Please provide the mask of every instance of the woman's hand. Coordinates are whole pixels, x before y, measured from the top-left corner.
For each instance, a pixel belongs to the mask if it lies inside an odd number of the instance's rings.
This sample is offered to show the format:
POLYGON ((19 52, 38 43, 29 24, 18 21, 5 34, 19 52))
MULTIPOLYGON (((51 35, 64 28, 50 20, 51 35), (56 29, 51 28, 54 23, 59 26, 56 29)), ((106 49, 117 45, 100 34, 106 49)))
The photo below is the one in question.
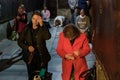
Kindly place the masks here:
POLYGON ((33 46, 29 46, 28 49, 30 53, 33 53, 35 49, 34 48, 33 46))
POLYGON ((39 15, 37 19, 38 24, 42 27, 43 26, 43 22, 41 17, 39 15))
POLYGON ((65 57, 67 60, 74 60, 75 59, 73 55, 71 54, 66 54, 65 57))
POLYGON ((20 18, 20 16, 16 16, 16 19, 19 20, 20 18))
POLYGON ((73 52, 75 57, 77 57, 81 54, 80 53, 79 51, 75 51, 73 52))

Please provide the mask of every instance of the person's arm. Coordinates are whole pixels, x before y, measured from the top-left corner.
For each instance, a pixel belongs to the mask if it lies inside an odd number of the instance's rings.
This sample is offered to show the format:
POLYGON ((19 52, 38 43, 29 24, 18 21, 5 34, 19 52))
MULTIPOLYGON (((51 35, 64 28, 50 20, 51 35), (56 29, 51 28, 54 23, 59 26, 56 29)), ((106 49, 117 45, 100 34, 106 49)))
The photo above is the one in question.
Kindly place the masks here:
POLYGON ((50 33, 48 28, 46 26, 42 26, 44 27, 40 27, 42 28, 42 32, 44 40, 47 40, 51 38, 51 33, 50 33))
POLYGON ((76 19, 75 24, 78 29, 79 29, 78 20, 79 20, 79 16, 77 16, 76 19))
POLYGON ((85 57, 88 53, 89 55, 90 49, 90 48, 88 40, 85 34, 83 35, 82 33, 82 37, 83 41, 82 39, 83 42, 81 44, 80 49, 74 51, 74 56, 77 57, 85 57))
POLYGON ((69 7, 72 9, 74 9, 76 6, 76 0, 73 1, 73 0, 72 1, 71 3, 71 0, 68 0, 69 7))
POLYGON ((39 34, 42 34, 43 39, 46 40, 50 39, 51 37, 51 35, 48 28, 44 25, 43 21, 40 16, 38 16, 38 20, 37 20, 39 25, 38 26, 40 29, 41 33, 39 34))
POLYGON ((90 27, 90 19, 87 15, 86 17, 87 27, 90 27))
POLYGON ((19 21, 26 23, 27 23, 27 13, 23 13, 22 18, 21 16, 19 21))
POLYGON ((88 37, 86 37, 83 43, 83 45, 81 49, 80 50, 80 57, 83 57, 87 55, 88 53, 89 55, 90 49, 89 42, 87 38, 88 37))
POLYGON ((65 58, 65 51, 63 49, 63 33, 60 33, 58 41, 56 50, 58 55, 62 58, 65 58))
POLYGON ((50 11, 48 9, 47 12, 46 18, 49 19, 50 17, 50 11))

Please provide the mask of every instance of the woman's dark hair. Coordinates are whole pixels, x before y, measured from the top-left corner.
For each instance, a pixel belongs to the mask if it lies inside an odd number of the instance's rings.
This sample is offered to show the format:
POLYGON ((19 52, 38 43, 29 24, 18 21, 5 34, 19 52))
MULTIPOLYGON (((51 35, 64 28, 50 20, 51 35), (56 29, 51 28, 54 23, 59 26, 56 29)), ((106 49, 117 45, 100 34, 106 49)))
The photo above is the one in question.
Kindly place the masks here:
POLYGON ((24 4, 19 4, 18 7, 22 7, 24 10, 25 8, 24 4))
POLYGON ((41 17, 43 16, 41 15, 40 11, 34 11, 32 15, 32 17, 35 15, 37 15, 41 17))
POLYGON ((80 32, 77 27, 76 28, 74 24, 68 24, 68 26, 67 24, 63 30, 64 35, 67 39, 68 38, 74 39, 80 35, 80 32))

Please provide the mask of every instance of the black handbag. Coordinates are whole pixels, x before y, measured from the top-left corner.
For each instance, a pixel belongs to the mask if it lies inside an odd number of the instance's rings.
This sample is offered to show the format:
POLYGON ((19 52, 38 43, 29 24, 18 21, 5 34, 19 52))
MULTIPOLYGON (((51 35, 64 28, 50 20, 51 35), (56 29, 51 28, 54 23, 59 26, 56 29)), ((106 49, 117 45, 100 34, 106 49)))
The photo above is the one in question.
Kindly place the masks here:
POLYGON ((93 67, 85 71, 80 74, 80 77, 85 78, 85 80, 96 80, 96 66, 94 65, 93 67))

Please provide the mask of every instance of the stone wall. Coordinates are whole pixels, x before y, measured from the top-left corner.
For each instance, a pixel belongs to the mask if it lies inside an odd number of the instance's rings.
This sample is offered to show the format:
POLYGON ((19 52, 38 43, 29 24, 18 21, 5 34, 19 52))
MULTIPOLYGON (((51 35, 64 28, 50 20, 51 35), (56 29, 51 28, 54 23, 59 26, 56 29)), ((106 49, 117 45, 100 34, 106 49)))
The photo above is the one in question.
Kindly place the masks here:
POLYGON ((57 11, 57 15, 61 15, 67 17, 65 18, 70 18, 71 15, 70 10, 71 9, 58 9, 57 11))

